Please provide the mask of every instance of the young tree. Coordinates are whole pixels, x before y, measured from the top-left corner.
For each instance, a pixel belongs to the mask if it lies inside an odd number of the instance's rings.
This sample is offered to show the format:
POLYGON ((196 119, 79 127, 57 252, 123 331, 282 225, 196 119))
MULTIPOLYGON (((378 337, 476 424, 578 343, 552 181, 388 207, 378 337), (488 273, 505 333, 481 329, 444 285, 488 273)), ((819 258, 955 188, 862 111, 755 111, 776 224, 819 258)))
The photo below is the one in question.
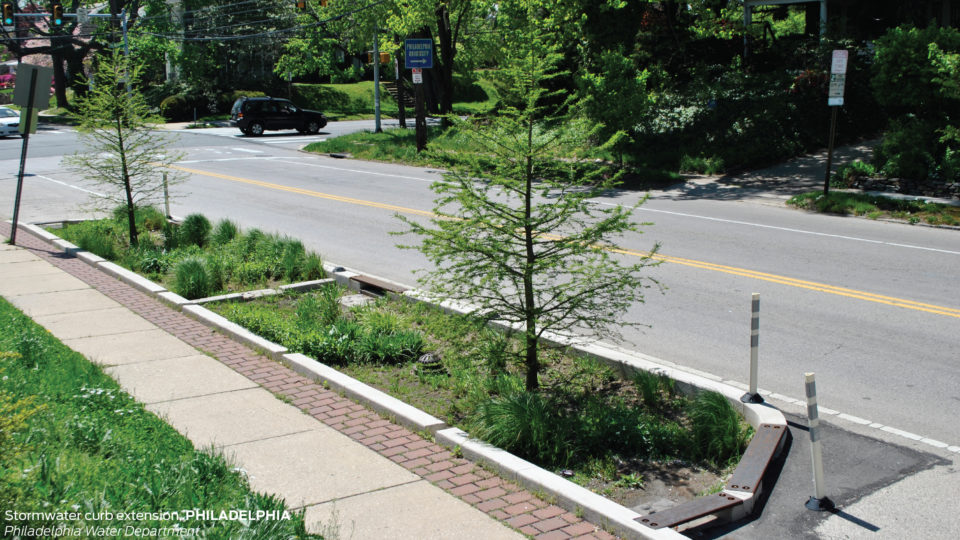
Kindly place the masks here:
POLYGON ((438 195, 435 212, 439 216, 426 225, 401 217, 411 232, 423 238, 418 248, 437 268, 421 275, 421 283, 438 298, 468 301, 501 320, 522 326, 527 390, 538 388, 540 338, 544 332, 588 332, 597 337, 612 334, 612 324, 624 325, 620 318, 630 304, 643 300, 642 290, 655 282, 641 272, 654 263, 649 255, 629 266, 618 260, 611 238, 639 228, 631 219, 634 207, 592 205, 591 199, 617 184, 613 169, 602 170, 585 160, 588 141, 597 133, 575 117, 576 103, 544 88, 560 73, 555 69, 562 55, 537 20, 537 10, 527 12, 529 22, 502 45, 502 88, 514 89, 499 114, 487 123, 455 120, 459 129, 480 151, 432 187, 438 195))
POLYGON ((164 122, 161 118, 152 115, 150 107, 135 87, 127 91, 127 81, 137 81, 141 67, 123 57, 118 50, 100 58, 92 89, 85 97, 77 100, 76 110, 72 115, 77 122, 84 150, 64 159, 66 166, 83 177, 107 188, 101 200, 109 206, 123 205, 128 219, 130 245, 136 246, 138 242, 135 220, 135 208, 155 202, 163 189, 162 177, 168 174, 168 184, 180 179, 168 166, 181 158, 181 154, 169 151, 170 138, 150 131, 150 125, 164 122))

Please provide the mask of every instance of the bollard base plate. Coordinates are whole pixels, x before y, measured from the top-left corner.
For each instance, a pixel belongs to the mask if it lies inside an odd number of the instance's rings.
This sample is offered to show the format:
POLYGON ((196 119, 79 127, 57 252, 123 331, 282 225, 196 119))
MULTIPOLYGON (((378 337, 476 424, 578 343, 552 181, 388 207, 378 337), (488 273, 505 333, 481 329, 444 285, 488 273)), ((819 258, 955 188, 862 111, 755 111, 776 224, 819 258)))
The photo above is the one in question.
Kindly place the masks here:
POLYGON ((764 401, 763 397, 759 393, 753 393, 747 392, 740 398, 741 402, 746 403, 763 403, 764 401))
POLYGON ((821 499, 811 496, 805 504, 806 508, 810 510, 819 511, 831 511, 835 509, 835 505, 829 498, 825 497, 821 499))

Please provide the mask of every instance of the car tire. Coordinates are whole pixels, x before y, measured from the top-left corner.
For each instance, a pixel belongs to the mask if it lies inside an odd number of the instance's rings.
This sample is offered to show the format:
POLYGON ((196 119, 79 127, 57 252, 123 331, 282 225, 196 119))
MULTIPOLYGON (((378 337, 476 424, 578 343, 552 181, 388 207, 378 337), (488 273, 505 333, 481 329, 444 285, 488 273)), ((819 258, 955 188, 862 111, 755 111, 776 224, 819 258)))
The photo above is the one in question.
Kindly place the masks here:
POLYGON ((264 125, 260 122, 253 122, 248 125, 247 133, 251 136, 258 137, 263 135, 264 131, 264 125))
POLYGON ((315 134, 319 132, 320 128, 322 127, 318 121, 314 120, 310 120, 307 124, 306 129, 307 133, 311 134, 315 134))

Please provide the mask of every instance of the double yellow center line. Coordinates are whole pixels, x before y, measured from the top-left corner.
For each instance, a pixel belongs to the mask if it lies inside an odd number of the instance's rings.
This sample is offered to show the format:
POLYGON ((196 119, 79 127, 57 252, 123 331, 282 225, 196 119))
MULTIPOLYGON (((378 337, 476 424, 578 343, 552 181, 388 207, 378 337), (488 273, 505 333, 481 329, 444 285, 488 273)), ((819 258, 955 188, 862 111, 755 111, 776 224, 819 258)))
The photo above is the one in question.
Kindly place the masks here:
MULTIPOLYGON (((799 288, 897 307, 960 319, 960 309, 919 302, 815 282, 798 279, 736 267, 659 254, 653 254, 653 259, 675 264, 754 279, 799 288)), ((434 218, 439 216, 433 212, 353 198, 328 194, 320 192, 234 176, 178 166, 168 167, 189 173, 236 182, 328 200, 382 209, 394 212, 434 218)), ((629 256, 648 257, 650 253, 614 248, 613 252, 629 256)))

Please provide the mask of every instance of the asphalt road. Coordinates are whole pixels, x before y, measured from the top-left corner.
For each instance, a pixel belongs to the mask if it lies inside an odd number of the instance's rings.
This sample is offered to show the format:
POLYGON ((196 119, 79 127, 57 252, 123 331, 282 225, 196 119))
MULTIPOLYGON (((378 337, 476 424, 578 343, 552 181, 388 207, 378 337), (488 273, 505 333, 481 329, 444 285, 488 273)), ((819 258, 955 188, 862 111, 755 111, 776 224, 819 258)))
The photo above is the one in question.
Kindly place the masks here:
MULTIPOLYGON (((960 447, 960 386, 960 286, 956 280, 960 251, 960 231, 801 213, 758 201, 738 190, 687 189, 655 193, 637 214, 638 220, 654 222, 641 234, 620 239, 633 260, 659 241, 665 261, 650 273, 666 287, 663 293, 650 289, 645 303, 630 310, 625 319, 650 325, 625 335, 630 348, 728 380, 748 381, 750 293, 761 293, 760 387, 788 397, 803 398, 803 372, 816 371, 821 406, 895 432, 901 431, 960 447)), ((413 285, 412 271, 427 265, 419 253, 395 247, 406 239, 386 234, 403 228, 394 213, 423 218, 432 208, 430 185, 437 171, 308 155, 295 150, 308 141, 364 126, 360 123, 348 126, 330 125, 320 136, 304 137, 289 131, 255 139, 237 136, 236 130, 189 130, 176 134, 190 180, 174 190, 173 213, 180 215, 201 211, 213 219, 228 217, 244 225, 297 237, 331 261, 413 285)), ((70 130, 55 129, 31 137, 21 221, 36 221, 84 215, 77 205, 100 187, 77 182, 60 164, 60 156, 78 149, 70 130)), ((19 139, 0 140, 0 217, 10 219, 20 146, 19 139)), ((643 194, 623 192, 602 200, 598 204, 631 204, 643 194)))

